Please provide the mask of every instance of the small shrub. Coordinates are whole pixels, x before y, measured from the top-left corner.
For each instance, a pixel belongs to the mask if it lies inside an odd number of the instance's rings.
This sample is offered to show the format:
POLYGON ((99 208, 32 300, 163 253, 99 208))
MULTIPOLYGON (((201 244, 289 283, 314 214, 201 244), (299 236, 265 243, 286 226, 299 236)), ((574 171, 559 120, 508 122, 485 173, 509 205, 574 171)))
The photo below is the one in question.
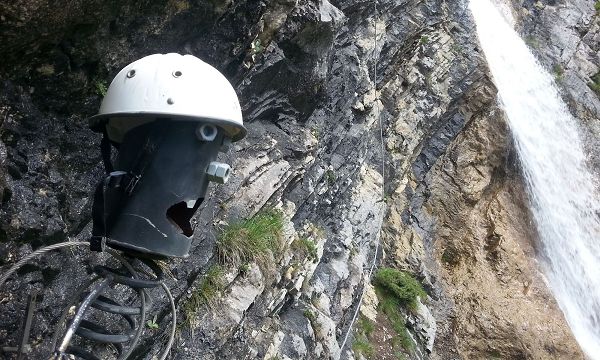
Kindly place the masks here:
POLYGON ((426 36, 424 35, 422 36, 421 36, 420 40, 420 44, 424 45, 428 43, 429 43, 430 39, 426 36))
POLYGON ((227 226, 217 240, 217 253, 220 263, 227 266, 238 267, 242 264, 251 262, 255 262, 264 269, 267 265, 271 254, 278 255, 282 249, 283 221, 283 215, 280 211, 272 210, 260 212, 253 217, 227 226))
POLYGON ((382 292, 392 296, 388 297, 395 299, 399 305, 407 306, 412 309, 416 309, 416 303, 417 297, 426 298, 426 293, 418 281, 409 274, 392 268, 381 268, 376 274, 374 280, 375 286, 382 292))
POLYGON ((596 11, 597 15, 598 14, 600 13, 600 1, 596 1, 594 5, 594 7, 596 11))
POLYGON ((382 268, 376 274, 374 280, 375 290, 379 299, 378 310, 382 311, 387 317, 397 335, 394 341, 404 349, 409 351, 414 348, 414 344, 408 332, 401 308, 404 307, 414 310, 416 306, 417 297, 425 298, 426 294, 419 282, 409 274, 392 268, 382 268))

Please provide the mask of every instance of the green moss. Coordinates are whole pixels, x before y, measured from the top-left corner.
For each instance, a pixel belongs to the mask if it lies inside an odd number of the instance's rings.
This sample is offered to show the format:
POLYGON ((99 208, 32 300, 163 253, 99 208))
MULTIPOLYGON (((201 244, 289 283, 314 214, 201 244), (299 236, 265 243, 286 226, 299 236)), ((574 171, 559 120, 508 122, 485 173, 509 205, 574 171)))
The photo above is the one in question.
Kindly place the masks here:
POLYGON ((184 303, 181 307, 183 313, 185 317, 183 325, 189 328, 193 327, 199 312, 203 306, 214 306, 216 299, 221 292, 225 289, 224 271, 219 265, 213 265, 205 275, 200 284, 192 293, 190 297, 184 303))
POLYGON ((425 44, 429 43, 430 39, 426 36, 424 35, 422 36, 421 36, 420 40, 420 44, 424 45, 425 44))
POLYGON ((226 266, 238 267, 243 264, 251 262, 255 262, 262 268, 267 267, 271 255, 277 256, 282 251, 283 219, 283 215, 280 211, 272 210, 260 212, 253 217, 227 226, 217 240, 217 253, 220 263, 226 266))
POLYGON ((600 1, 596 1, 594 5, 595 11, 596 9, 597 14, 600 13, 600 1))

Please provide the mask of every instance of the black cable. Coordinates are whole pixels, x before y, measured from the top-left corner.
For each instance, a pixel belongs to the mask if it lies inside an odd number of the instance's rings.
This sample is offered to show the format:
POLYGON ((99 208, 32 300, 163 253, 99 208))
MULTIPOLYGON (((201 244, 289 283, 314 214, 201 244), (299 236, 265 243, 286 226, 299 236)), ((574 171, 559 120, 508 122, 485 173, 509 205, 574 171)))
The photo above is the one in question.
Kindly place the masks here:
MULTIPOLYGON (((127 359, 131 355, 139 341, 143 332, 147 313, 151 299, 146 290, 160 286, 167 296, 172 314, 171 329, 168 342, 159 359, 166 360, 173 344, 176 330, 176 308, 173 296, 164 282, 164 275, 162 270, 153 260, 141 259, 139 260, 153 271, 139 270, 153 279, 140 279, 139 273, 124 257, 114 250, 108 248, 107 252, 114 258, 118 260, 130 276, 123 275, 122 271, 103 266, 94 267, 97 275, 87 281, 77 290, 77 294, 64 310, 60 318, 55 332, 52 338, 52 348, 56 349, 60 329, 68 316, 69 310, 81 296, 85 297, 80 306, 73 321, 67 329, 60 346, 54 353, 53 359, 64 359, 69 358, 73 355, 88 360, 100 360, 97 356, 79 346, 70 344, 74 335, 98 341, 111 343, 120 355, 119 360, 127 359), (124 334, 113 334, 101 326, 83 318, 89 307, 110 313, 121 315, 129 325, 130 330, 124 334), (140 305, 136 307, 125 306, 101 294, 106 288, 116 284, 120 284, 136 290, 140 300, 140 305), (85 290, 95 283, 96 284, 89 293, 85 294, 85 290), (127 351, 123 351, 123 344, 129 342, 127 351), (139 323, 134 320, 133 316, 139 316, 139 323)), ((48 246, 37 250, 15 263, 8 271, 0 276, 0 286, 21 267, 34 258, 53 250, 65 247, 90 245, 84 242, 66 242, 48 246)))

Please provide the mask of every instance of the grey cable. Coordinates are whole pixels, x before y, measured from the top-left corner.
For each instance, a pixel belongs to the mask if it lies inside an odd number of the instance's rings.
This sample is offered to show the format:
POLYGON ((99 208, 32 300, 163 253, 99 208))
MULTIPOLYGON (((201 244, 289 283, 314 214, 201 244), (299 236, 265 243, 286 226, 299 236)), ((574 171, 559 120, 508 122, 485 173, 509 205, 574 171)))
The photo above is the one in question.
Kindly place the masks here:
MULTIPOLYGON (((378 119, 379 125, 379 131, 381 146, 381 162, 382 184, 382 201, 385 207, 385 147, 383 131, 383 122, 380 115, 380 110, 377 92, 377 64, 379 59, 379 55, 377 51, 377 23, 379 19, 377 12, 377 0, 373 0, 373 4, 375 17, 374 34, 374 48, 372 58, 374 58, 373 71, 374 75, 373 82, 373 87, 375 98, 375 115, 378 119)), ((341 345, 340 348, 340 355, 344 350, 349 336, 352 331, 354 323, 356 322, 362 303, 364 294, 364 284, 357 303, 356 308, 341 345)), ((376 244, 375 253, 365 281, 370 280, 376 265, 380 246, 380 239, 376 238, 376 244)))
MULTIPOLYGON (((39 249, 26 256, 18 261, 5 272, 0 278, 0 288, 6 281, 6 280, 20 268, 35 257, 42 255, 53 250, 73 246, 89 246, 89 242, 72 241, 49 245, 39 249)), ((164 282, 160 283, 169 300, 173 316, 171 324, 171 331, 167 345, 163 353, 160 358, 160 360, 164 360, 167 358, 174 341, 176 330, 176 308, 172 294, 164 282)), ((132 266, 122 257, 115 251, 109 248, 108 253, 119 261, 134 274, 135 272, 132 266)), ((139 325, 143 327, 144 323, 139 325)), ((66 341, 63 338, 63 343, 66 341)), ((65 342, 68 344, 69 341, 65 342)), ((127 355, 131 353, 130 351, 127 355)))
POLYGON ((77 241, 73 242, 65 242, 51 245, 37 250, 26 256, 13 265, 7 272, 0 277, 0 286, 2 286, 7 279, 15 272, 21 267, 34 258, 40 255, 42 255, 50 251, 65 247, 74 246, 89 246, 89 242, 82 242, 77 241))

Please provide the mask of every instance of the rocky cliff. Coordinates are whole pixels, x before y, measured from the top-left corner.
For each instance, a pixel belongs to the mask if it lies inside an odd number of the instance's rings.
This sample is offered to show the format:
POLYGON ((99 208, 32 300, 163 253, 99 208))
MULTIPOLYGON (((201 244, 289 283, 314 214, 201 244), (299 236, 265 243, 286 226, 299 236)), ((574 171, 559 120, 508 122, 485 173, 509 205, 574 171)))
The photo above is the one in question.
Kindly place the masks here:
MULTIPOLYGON (((196 216, 197 227, 190 257, 164 263, 172 275, 167 282, 177 299, 181 324, 171 356, 180 359, 436 358, 583 358, 535 263, 535 239, 518 167, 506 123, 496 103, 496 92, 481 54, 466 1, 414 0, 367 2, 348 0, 190 1, 186 0, 107 2, 88 0, 53 2, 39 0, 0 5, 0 50, 6 59, 0 65, 0 156, 1 174, 0 250, 3 268, 33 249, 49 243, 89 238, 92 190, 102 175, 98 135, 88 130, 85 118, 95 113, 109 81, 124 65, 147 54, 170 51, 197 55, 222 71, 237 89, 249 135, 222 158, 236 169, 229 185, 214 188, 196 216), (275 208, 281 211, 280 246, 246 263, 223 261, 216 243, 231 226, 275 208), (416 278, 427 292, 415 308, 402 309, 401 316, 410 341, 397 345, 397 330, 382 308, 367 273, 377 253, 377 266, 403 269, 416 278), (358 328, 341 348, 364 289, 366 293, 358 328), (193 302, 199 292, 206 294, 210 284, 215 294, 209 301, 193 302)), ((31 341, 35 357, 42 358, 61 307, 75 290, 74 279, 84 279, 92 263, 84 250, 56 252, 24 270, 2 289, 0 343, 15 346, 28 292, 51 287, 39 304, 31 341)), ((166 300, 157 295, 156 309, 158 329, 150 328, 135 357, 151 359, 163 346, 169 318, 165 316, 166 300)), ((564 78, 580 83, 563 83, 576 99, 591 99, 581 110, 595 120, 600 104, 583 79, 566 67, 564 78)), ((558 36, 551 20, 521 17, 522 27, 536 26, 536 36, 558 36)), ((515 4, 516 11, 546 11, 554 5, 515 4)), ((595 19, 594 10, 586 4, 585 15, 595 19)), ((592 64, 585 75, 589 77, 598 69, 592 64)))

